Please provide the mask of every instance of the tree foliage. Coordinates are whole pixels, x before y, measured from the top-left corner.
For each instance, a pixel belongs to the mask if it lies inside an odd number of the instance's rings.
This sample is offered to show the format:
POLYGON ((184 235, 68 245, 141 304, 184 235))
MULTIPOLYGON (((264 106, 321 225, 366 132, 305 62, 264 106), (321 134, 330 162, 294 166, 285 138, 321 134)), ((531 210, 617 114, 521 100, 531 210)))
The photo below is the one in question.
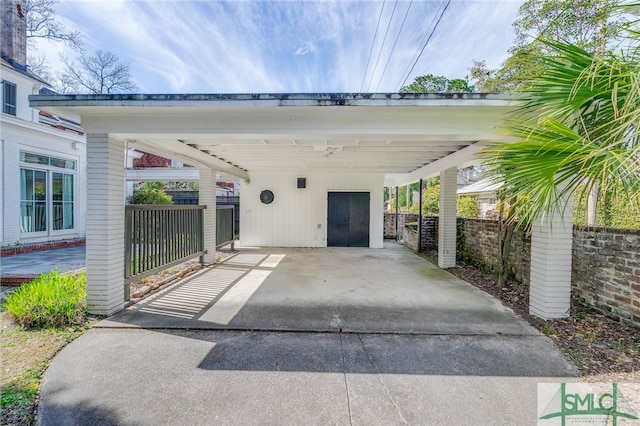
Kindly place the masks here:
POLYGON ((137 86, 130 76, 129 67, 127 63, 121 61, 116 54, 110 51, 97 50, 94 55, 87 55, 83 52, 77 60, 71 60, 65 57, 61 58, 65 65, 65 69, 61 77, 62 88, 63 92, 78 92, 96 94, 107 94, 135 90, 137 86))
POLYGON ((479 92, 507 92, 524 90, 532 79, 541 74, 545 65, 539 58, 554 54, 555 50, 548 48, 546 42, 561 42, 574 45, 590 53, 602 51, 613 41, 621 26, 626 23, 626 17, 616 13, 620 0, 527 0, 519 9, 517 17, 513 24, 515 35, 513 46, 509 50, 510 56, 499 69, 489 69, 483 60, 473 60, 470 70, 470 77, 479 92))
POLYGON ((544 45, 544 41, 560 41, 574 45, 592 53, 605 48, 608 41, 612 40, 617 35, 619 27, 626 21, 622 16, 618 15, 614 18, 614 12, 621 1, 618 0, 527 0, 519 9, 517 17, 513 25, 516 34, 512 53, 532 45, 543 54, 553 53, 544 45))
MULTIPOLYGON (((599 203, 597 214, 601 219, 599 226, 614 228, 632 229, 636 229, 640 230, 640 197, 632 198, 628 197, 626 193, 619 193, 614 196, 609 194, 610 203, 599 203)), ((575 201, 573 219, 575 225, 583 226, 587 226, 587 200, 584 194, 584 189, 580 188, 577 192, 579 194, 575 201)))
POLYGON ((438 184, 433 186, 428 186, 423 189, 422 200, 423 198, 423 216, 437 216, 439 212, 440 185, 438 184))
POLYGON ((162 205, 168 205, 173 204, 172 197, 165 192, 163 183, 159 182, 145 182, 139 186, 134 190, 133 194, 129 199, 129 204, 139 204, 162 205))
POLYGON ((451 80, 443 76, 435 76, 431 74, 416 77, 412 83, 401 88, 399 92, 406 93, 452 93, 473 92, 475 87, 469 85, 468 81, 464 79, 453 79, 451 80))
MULTIPOLYGON (((422 214, 424 216, 439 216, 440 187, 439 183, 432 186, 428 186, 423 189, 422 198, 423 207, 422 214)), ((462 195, 457 197, 457 217, 474 218, 478 218, 477 196, 462 195)))
POLYGON ((477 219, 479 215, 478 205, 477 200, 477 196, 467 195, 461 195, 457 197, 457 217, 477 219))
POLYGON ((589 192, 597 183, 598 193, 614 195, 623 190, 631 200, 640 196, 640 77, 640 51, 637 32, 629 30, 617 49, 594 53, 571 43, 542 41, 546 54, 540 57, 544 70, 540 76, 534 78, 526 93, 522 95, 523 107, 504 125, 504 131, 520 142, 489 147, 485 154, 493 173, 502 177, 506 185, 505 197, 516 199, 519 225, 563 211, 565 196, 573 195, 581 188, 589 192))

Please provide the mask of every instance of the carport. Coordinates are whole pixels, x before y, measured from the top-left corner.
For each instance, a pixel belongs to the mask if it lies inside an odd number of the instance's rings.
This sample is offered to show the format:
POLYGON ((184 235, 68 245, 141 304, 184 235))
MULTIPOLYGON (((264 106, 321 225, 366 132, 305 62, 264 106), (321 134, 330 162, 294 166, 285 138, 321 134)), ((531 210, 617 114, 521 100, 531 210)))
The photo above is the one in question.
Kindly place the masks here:
MULTIPOLYGON (((477 160, 475 155, 489 142, 509 142, 496 131, 505 114, 515 107, 511 99, 503 95, 471 94, 349 94, 125 95, 39 95, 30 97, 31 106, 80 120, 87 136, 87 249, 88 305, 91 313, 111 315, 124 308, 123 250, 124 231, 125 151, 133 147, 183 161, 199 168, 201 204, 207 205, 204 215, 205 223, 215 223, 215 174, 229 174, 243 180, 241 221, 241 241, 246 246, 327 248, 332 224, 330 194, 368 194, 367 242, 371 249, 383 248, 383 187, 401 185, 439 174, 441 179, 439 243, 439 267, 455 266, 456 230, 456 170, 477 160)), ((571 242, 571 212, 567 210, 565 218, 552 218, 533 226, 531 280, 531 311, 544 318, 565 316, 569 309, 571 242)), ((207 263, 215 260, 215 230, 207 226, 204 237, 207 263)))

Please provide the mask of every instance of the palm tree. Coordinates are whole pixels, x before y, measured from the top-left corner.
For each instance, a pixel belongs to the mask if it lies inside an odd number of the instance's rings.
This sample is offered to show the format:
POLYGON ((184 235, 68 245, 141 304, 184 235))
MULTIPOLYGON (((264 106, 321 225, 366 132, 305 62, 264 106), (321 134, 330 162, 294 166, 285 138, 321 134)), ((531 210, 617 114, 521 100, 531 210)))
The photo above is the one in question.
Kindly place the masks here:
POLYGON ((515 221, 516 225, 524 225, 562 211, 565 207, 566 196, 595 189, 600 193, 623 191, 631 198, 640 198, 640 53, 638 33, 627 27, 625 36, 615 51, 610 49, 596 55, 569 43, 555 42, 544 42, 550 53, 537 59, 542 65, 543 73, 532 81, 527 91, 521 97, 522 106, 507 121, 502 130, 517 142, 489 146, 484 152, 491 171, 504 182, 504 199, 512 200, 517 213, 515 221))

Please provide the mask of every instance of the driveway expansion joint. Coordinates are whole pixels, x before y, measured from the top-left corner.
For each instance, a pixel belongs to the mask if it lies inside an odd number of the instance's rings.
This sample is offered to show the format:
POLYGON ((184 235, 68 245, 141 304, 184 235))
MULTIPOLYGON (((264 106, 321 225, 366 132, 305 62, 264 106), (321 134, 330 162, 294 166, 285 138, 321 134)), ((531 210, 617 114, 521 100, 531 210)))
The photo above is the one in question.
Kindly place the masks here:
POLYGON ((375 370, 378 378, 386 396, 401 420, 403 424, 409 424, 403 415, 391 392, 390 391, 383 378, 380 370, 378 366, 374 360, 372 355, 365 345, 360 335, 357 335, 360 344, 369 361, 375 370))

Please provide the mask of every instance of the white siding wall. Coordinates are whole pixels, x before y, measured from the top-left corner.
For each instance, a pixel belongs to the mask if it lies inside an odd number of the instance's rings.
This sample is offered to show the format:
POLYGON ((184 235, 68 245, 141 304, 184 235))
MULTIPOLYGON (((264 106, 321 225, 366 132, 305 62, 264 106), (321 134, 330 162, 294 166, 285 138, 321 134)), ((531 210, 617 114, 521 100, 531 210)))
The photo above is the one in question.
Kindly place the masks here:
POLYGON ((28 106, 28 97, 38 86, 31 80, 3 66, 3 78, 17 85, 17 116, 2 114, 1 133, 2 141, 0 157, 2 190, 0 198, 2 217, 0 237, 2 246, 83 237, 85 237, 86 191, 86 145, 84 136, 58 130, 37 122, 38 111, 28 106), (75 195, 74 229, 70 232, 57 232, 47 236, 32 237, 20 234, 20 167, 19 154, 21 150, 75 160, 77 164, 75 195))
MULTIPOLYGON (((10 68, 3 66, 1 80, 10 82, 16 85, 16 117, 26 121, 34 121, 34 116, 37 117, 33 109, 29 107, 28 96, 32 94, 36 94, 43 85, 43 84, 32 79, 10 68)), ((0 92, 2 92, 1 87, 0 92)))
POLYGON ((5 207, 4 198, 5 191, 4 180, 5 167, 4 160, 4 147, 5 145, 4 140, 0 139, 0 242, 4 241, 4 222, 5 224, 4 215, 4 205, 5 207))
POLYGON ((85 237, 86 192, 86 145, 83 137, 75 137, 54 129, 49 129, 41 125, 2 122, 2 136, 3 140, 2 149, 3 198, 2 245, 11 245, 17 242, 26 243, 85 237), (75 200, 74 230, 62 233, 58 232, 53 235, 31 238, 27 235, 20 235, 20 164, 19 155, 20 151, 25 151, 75 160, 77 165, 77 173, 75 179, 75 200))
POLYGON ((3 122, 3 142, 2 146, 3 152, 3 162, 2 166, 3 182, 3 219, 2 223, 3 231, 3 236, 2 245, 8 245, 16 243, 20 241, 20 197, 19 174, 19 153, 18 144, 14 142, 12 136, 7 134, 7 127, 3 122))
POLYGON ((240 227, 240 242, 242 246, 305 247, 327 247, 327 192, 340 191, 370 192, 370 247, 379 248, 383 247, 383 192, 384 174, 300 174, 251 174, 251 184, 242 184, 240 191, 241 200, 240 227), (274 201, 268 205, 262 204, 259 198, 260 192, 267 189, 274 192, 274 201), (305 189, 297 189, 297 177, 305 177, 307 180, 305 189))

